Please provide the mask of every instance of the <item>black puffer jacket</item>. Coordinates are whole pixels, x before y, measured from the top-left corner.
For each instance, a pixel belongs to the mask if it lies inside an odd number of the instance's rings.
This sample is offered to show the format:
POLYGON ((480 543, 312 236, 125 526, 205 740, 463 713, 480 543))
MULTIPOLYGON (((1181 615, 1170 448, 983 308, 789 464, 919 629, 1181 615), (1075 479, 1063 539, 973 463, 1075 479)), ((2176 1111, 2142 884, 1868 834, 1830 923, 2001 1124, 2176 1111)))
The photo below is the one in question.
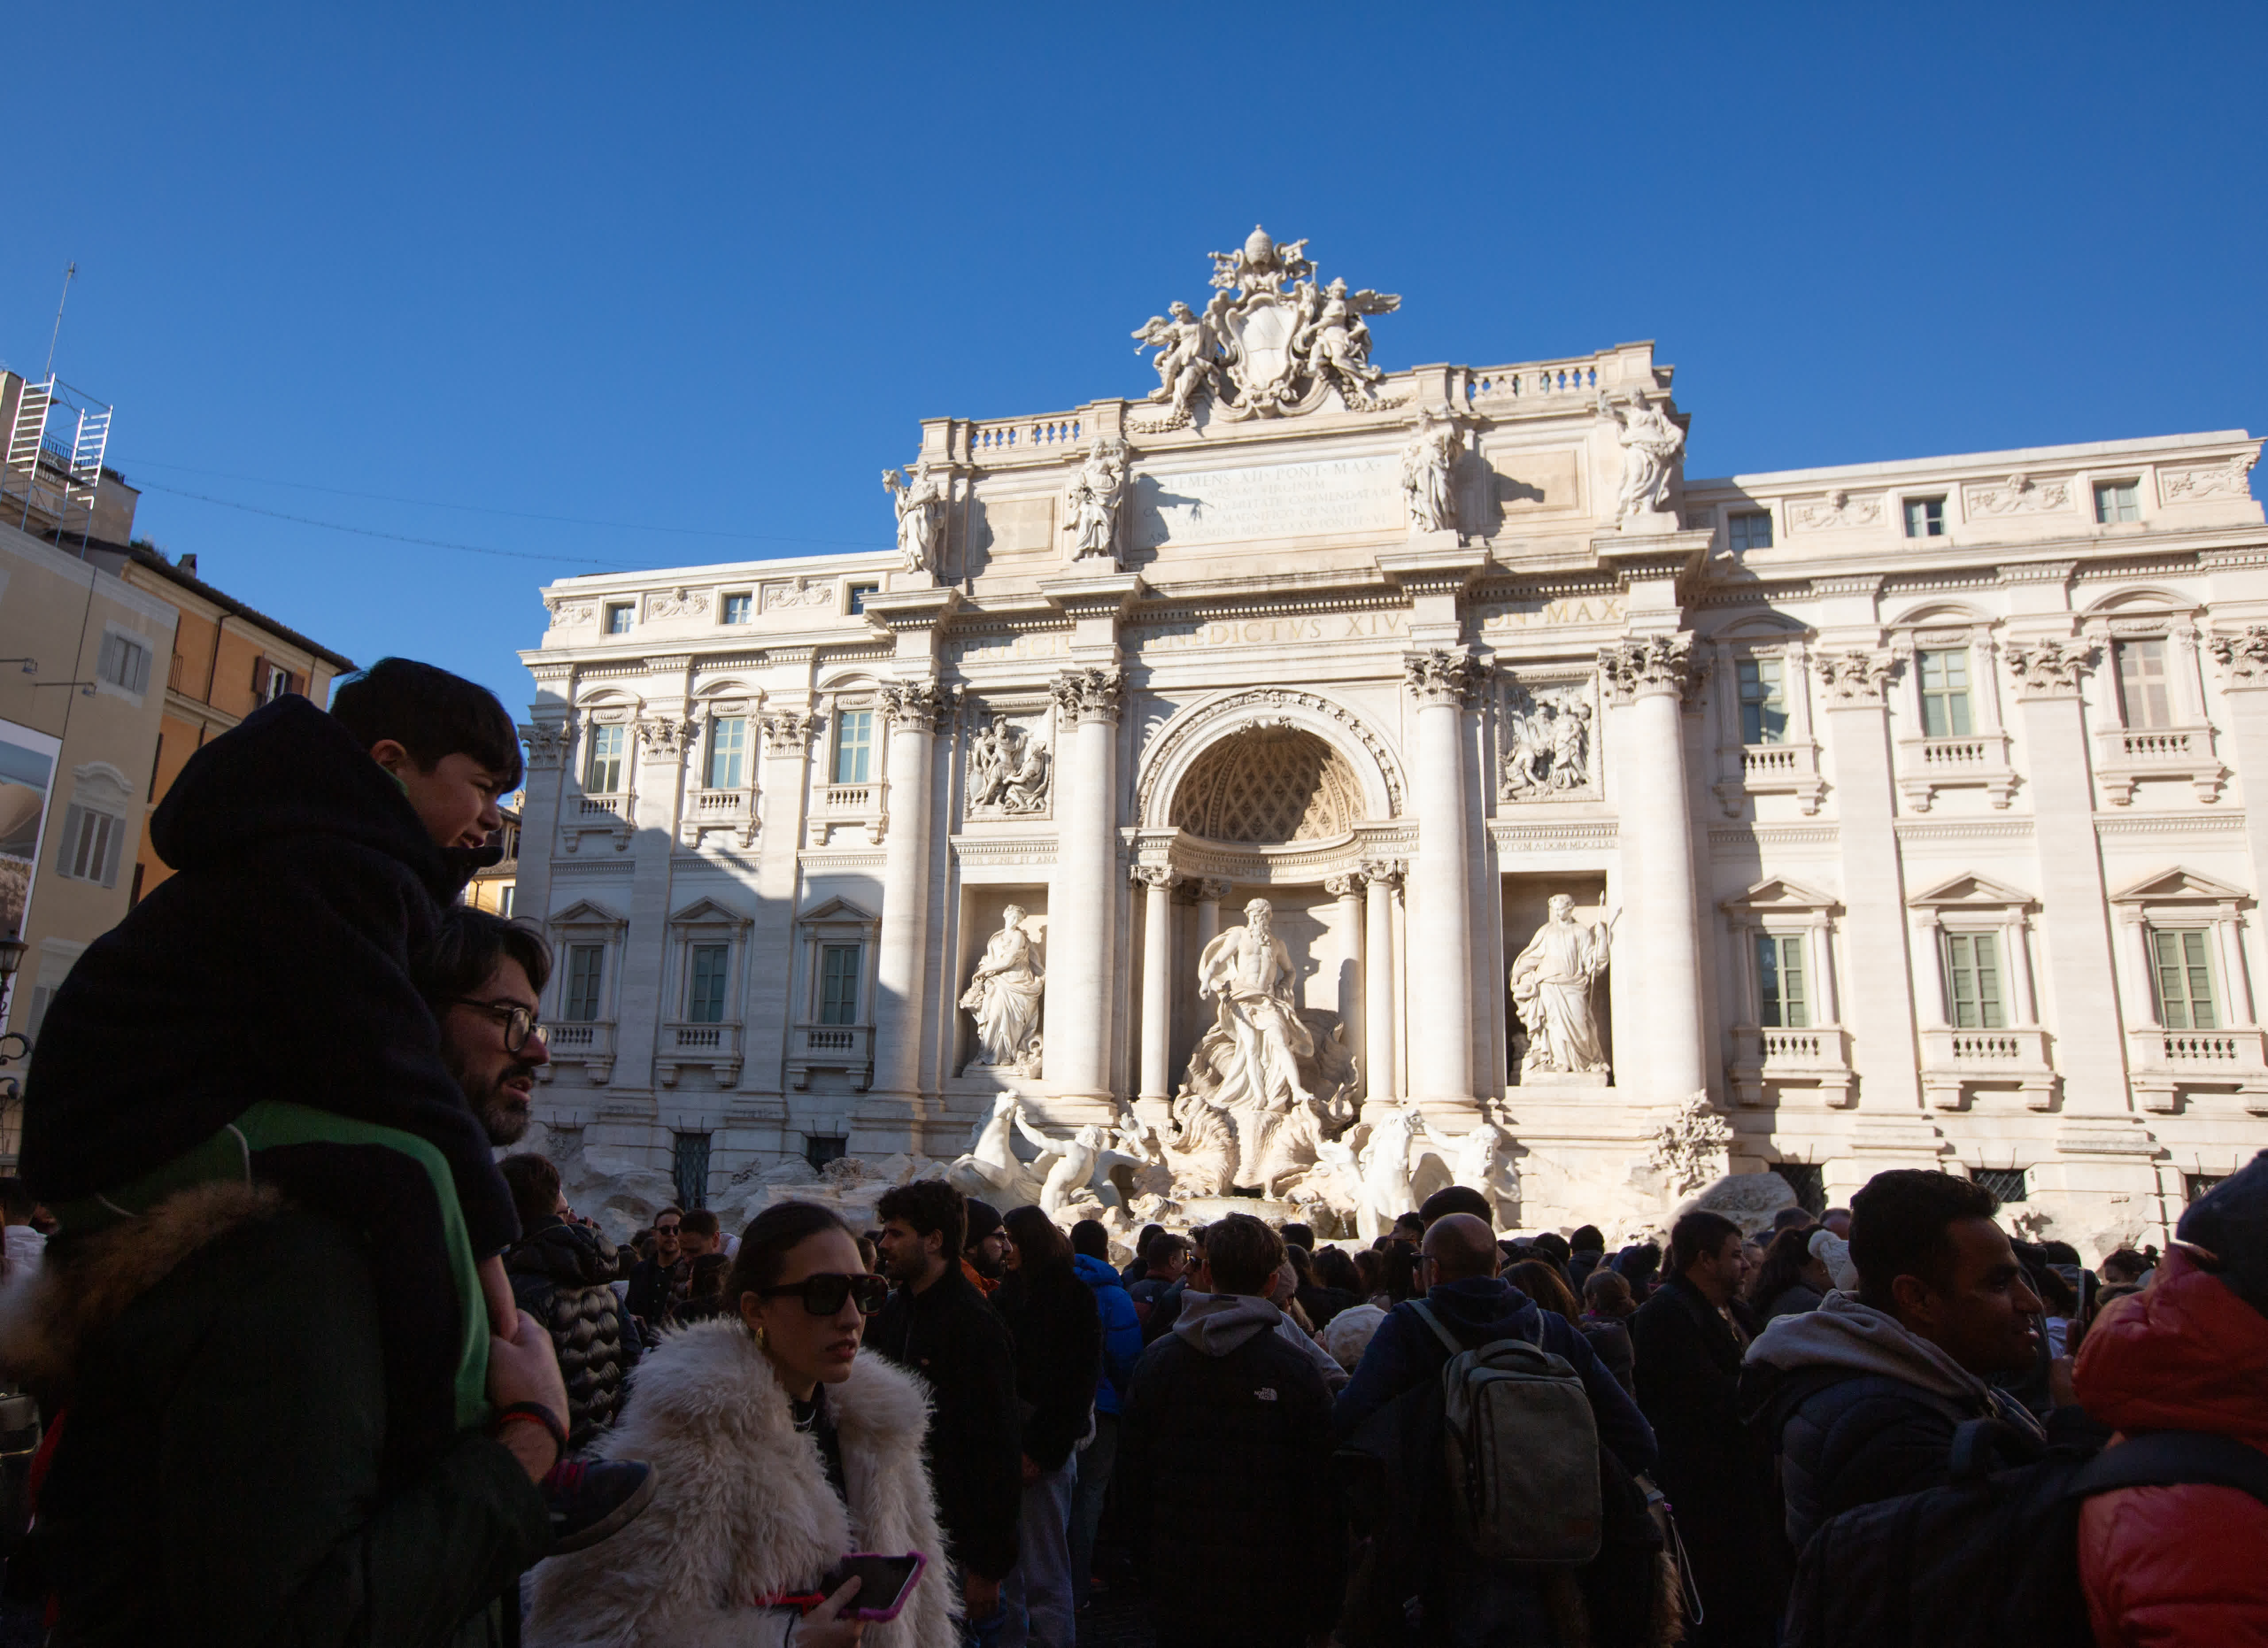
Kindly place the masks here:
POLYGON ((1021 1451, 1045 1472, 1060 1469, 1089 1431, 1096 1385, 1102 1372, 1103 1332, 1095 1295, 1065 1264, 1057 1268, 1027 1267, 1012 1272, 992 1300, 1013 1337, 1017 1394, 1022 1406, 1021 1451))
POLYGON ((620 1411, 629 1373, 637 1357, 636 1335, 628 1330, 626 1314, 610 1283, 619 1265, 615 1248, 594 1230, 556 1218, 533 1231, 508 1253, 505 1262, 518 1304, 546 1328, 554 1343, 569 1402, 571 1446, 580 1449, 613 1422, 620 1411))

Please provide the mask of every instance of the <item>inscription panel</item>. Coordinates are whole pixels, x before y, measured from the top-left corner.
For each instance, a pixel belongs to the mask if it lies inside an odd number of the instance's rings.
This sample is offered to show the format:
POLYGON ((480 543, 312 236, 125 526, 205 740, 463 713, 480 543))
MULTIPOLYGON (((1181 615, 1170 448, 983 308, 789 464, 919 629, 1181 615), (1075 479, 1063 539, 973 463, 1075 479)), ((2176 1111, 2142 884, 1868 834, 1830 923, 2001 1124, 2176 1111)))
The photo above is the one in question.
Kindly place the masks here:
POLYGON ((1399 530, 1405 524, 1396 458, 1379 456, 1138 477, 1133 527, 1136 548, 1147 549, 1264 539, 1399 530))

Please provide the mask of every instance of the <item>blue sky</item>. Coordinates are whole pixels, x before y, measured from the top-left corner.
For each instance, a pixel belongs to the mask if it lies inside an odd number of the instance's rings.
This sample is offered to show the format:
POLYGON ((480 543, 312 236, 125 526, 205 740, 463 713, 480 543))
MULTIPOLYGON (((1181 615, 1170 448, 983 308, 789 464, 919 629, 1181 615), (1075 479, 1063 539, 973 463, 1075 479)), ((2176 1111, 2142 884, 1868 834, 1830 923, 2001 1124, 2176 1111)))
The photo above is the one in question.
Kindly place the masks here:
POLYGON ((475 675, 519 708, 531 690, 513 653, 541 638, 540 583, 563 573, 887 544, 890 513, 876 476, 911 455, 920 417, 1038 412, 1151 386, 1126 334, 1172 298, 1203 296, 1206 253, 1264 224, 1352 283, 1403 293, 1403 311, 1373 324, 1380 363, 1512 364, 1651 337, 1677 372, 1697 475, 2264 423, 2263 8, 2252 5, 1211 7, 118 6, 48 10, 13 30, 13 92, 41 111, 43 168, 16 166, 0 259, 0 361, 40 372, 64 263, 77 260, 57 371, 118 407, 111 460, 146 491, 140 529, 231 592, 360 660, 402 651, 475 675), (348 534, 182 495, 511 554, 493 556, 348 534))

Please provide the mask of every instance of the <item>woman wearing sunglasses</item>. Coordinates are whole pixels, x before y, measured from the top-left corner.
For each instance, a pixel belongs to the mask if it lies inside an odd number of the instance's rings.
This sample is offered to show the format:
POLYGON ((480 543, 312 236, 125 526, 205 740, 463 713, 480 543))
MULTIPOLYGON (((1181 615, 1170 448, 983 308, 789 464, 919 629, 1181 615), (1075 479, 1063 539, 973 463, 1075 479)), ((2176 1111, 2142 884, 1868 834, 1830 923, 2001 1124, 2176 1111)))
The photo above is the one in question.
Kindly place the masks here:
POLYGON ((667 1335, 641 1363, 625 1416, 600 1445, 603 1455, 649 1460, 659 1483, 648 1512, 610 1540, 537 1568, 526 1640, 534 1648, 693 1648, 711 1644, 760 1648, 923 1648, 955 1640, 947 1609, 958 1585, 946 1571, 923 1453, 927 1394, 915 1377, 860 1350, 867 1321, 887 1297, 887 1282, 865 1272, 853 1234, 829 1209, 791 1202, 768 1209, 748 1225, 725 1289, 732 1307, 720 1316, 667 1335), (864 1624, 850 1615, 891 1600, 859 1598, 849 1585, 814 1601, 820 1580, 844 1555, 925 1556, 929 1562, 895 1620, 864 1624))

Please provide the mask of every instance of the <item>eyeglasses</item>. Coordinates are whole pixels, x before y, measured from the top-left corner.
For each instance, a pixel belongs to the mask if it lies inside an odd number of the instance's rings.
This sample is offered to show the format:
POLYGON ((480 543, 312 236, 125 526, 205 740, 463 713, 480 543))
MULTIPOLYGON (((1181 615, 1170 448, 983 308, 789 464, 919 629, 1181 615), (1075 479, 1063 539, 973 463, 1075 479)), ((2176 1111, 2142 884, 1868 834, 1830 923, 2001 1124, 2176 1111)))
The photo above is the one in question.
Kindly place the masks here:
POLYGON ((531 1035, 548 1043, 548 1034, 541 1025, 536 1013, 521 1004, 499 1001, 485 1001, 469 998, 456 998, 452 1004, 466 1006, 482 1012, 504 1024, 505 1051, 517 1056, 524 1048, 531 1035))
POLYGON ((654 1231, 657 1235, 678 1235, 682 1227, 679 1225, 656 1225, 654 1231))
POLYGON ((890 1285, 885 1278, 869 1274, 816 1273, 797 1283, 755 1290, 762 1299, 799 1294, 805 1310, 813 1316, 828 1317, 840 1311, 847 1299, 855 1302, 861 1315, 875 1314, 887 1301, 890 1285))

